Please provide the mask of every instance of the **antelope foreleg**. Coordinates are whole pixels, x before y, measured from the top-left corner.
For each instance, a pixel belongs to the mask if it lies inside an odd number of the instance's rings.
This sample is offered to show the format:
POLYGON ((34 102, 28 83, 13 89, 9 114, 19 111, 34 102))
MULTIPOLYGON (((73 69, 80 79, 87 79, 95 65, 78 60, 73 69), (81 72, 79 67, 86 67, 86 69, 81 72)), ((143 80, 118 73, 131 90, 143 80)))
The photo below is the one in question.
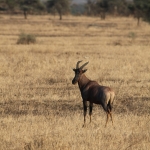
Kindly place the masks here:
POLYGON ((83 127, 85 127, 86 121, 87 108, 87 103, 85 103, 87 102, 83 103, 84 107, 84 122, 83 127))
POLYGON ((89 110, 90 122, 91 124, 91 117, 92 113, 93 103, 90 103, 90 107, 89 105, 90 109, 89 110))

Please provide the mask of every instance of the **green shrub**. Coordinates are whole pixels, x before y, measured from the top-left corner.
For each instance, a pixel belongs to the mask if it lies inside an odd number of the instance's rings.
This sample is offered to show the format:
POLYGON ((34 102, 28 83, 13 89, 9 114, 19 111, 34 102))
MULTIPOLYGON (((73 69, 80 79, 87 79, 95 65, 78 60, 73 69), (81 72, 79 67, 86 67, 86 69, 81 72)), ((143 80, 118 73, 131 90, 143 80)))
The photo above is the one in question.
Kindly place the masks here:
POLYGON ((137 36, 135 32, 129 32, 128 35, 128 37, 134 40, 137 36))
POLYGON ((37 42, 36 41, 36 39, 35 35, 22 33, 19 35, 19 38, 17 42, 17 44, 29 44, 37 42))

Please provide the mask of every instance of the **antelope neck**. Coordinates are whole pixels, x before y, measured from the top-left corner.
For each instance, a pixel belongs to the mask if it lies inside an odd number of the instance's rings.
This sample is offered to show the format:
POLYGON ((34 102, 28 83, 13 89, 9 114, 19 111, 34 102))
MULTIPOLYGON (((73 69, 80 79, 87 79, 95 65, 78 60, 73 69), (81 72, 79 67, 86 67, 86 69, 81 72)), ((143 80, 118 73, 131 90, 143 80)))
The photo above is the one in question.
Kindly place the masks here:
POLYGON ((79 84, 80 91, 84 89, 84 88, 90 80, 83 74, 78 81, 78 86, 79 84))

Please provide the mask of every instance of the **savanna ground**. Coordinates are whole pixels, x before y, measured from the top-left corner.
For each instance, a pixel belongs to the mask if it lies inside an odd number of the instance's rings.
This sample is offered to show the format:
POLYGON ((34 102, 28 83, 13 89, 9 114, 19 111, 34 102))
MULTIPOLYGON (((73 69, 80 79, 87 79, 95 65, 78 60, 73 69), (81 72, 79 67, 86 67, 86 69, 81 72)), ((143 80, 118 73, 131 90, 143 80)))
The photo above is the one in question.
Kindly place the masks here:
POLYGON ((62 22, 52 16, 31 16, 25 21, 22 16, 9 16, 1 15, 0 18, 0 149, 4 150, 96 150, 148 150, 150 147, 150 49, 150 25, 144 22, 138 27, 134 18, 116 18, 108 17, 104 22, 98 18, 65 16, 62 22), (86 74, 89 78, 97 81, 102 85, 110 86, 115 90, 116 96, 113 113, 114 121, 113 127, 110 120, 106 129, 105 127, 106 114, 100 106, 94 105, 92 120, 90 125, 88 115, 86 128, 82 128, 83 122, 83 110, 81 96, 77 85, 70 84, 75 73, 71 69, 75 67, 78 60, 89 61, 86 74), (18 36, 21 32, 35 34, 37 38, 37 43, 30 45, 17 45, 18 36))

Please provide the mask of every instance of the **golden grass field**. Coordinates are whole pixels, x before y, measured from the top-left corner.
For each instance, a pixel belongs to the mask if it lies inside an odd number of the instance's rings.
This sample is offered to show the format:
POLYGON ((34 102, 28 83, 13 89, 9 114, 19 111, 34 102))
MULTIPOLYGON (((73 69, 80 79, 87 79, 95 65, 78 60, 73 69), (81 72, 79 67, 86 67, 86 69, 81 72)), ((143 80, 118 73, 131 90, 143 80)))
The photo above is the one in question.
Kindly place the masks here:
POLYGON ((29 16, 27 20, 24 20, 23 16, 12 16, 0 15, 0 150, 149 150, 150 146, 150 48, 150 25, 142 21, 138 28, 136 19, 119 17, 115 18, 109 17, 104 21, 94 17, 82 17, 64 16, 62 21, 59 21, 57 16, 29 16), (89 117, 87 114, 87 124, 85 128, 82 128, 83 122, 83 112, 82 101, 78 87, 78 85, 72 85, 72 80, 74 76, 73 68, 75 67, 78 60, 88 61, 86 76, 102 85, 110 86, 115 90, 116 96, 113 113, 114 121, 114 126, 109 122, 105 129, 106 114, 100 106, 94 105, 92 119, 92 123, 89 123, 89 117), (37 38, 37 43, 28 45, 17 45, 18 36, 21 32, 35 34, 37 38))

